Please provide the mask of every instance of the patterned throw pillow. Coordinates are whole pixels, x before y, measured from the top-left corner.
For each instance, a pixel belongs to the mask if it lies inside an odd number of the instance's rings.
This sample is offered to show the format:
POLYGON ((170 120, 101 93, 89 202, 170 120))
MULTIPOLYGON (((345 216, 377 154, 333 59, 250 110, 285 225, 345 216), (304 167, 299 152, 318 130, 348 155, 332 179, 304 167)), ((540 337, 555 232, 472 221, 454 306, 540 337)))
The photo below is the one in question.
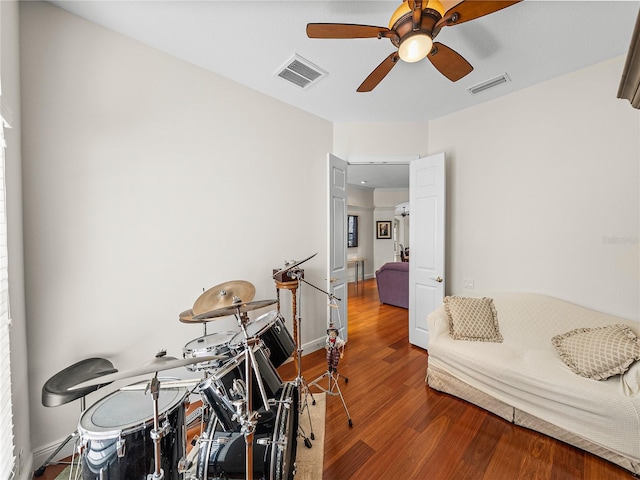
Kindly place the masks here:
POLYGON ((444 307, 449 319, 449 328, 452 338, 458 340, 480 341, 502 343, 504 338, 500 334, 496 310, 492 298, 478 298, 449 296, 444 298, 444 307))
POLYGON ((596 380, 602 380, 614 375, 623 374, 635 360, 640 359, 640 345, 636 336, 627 325, 617 324, 603 327, 591 328, 579 328, 552 338, 552 343, 563 361, 572 371, 579 375, 596 380))

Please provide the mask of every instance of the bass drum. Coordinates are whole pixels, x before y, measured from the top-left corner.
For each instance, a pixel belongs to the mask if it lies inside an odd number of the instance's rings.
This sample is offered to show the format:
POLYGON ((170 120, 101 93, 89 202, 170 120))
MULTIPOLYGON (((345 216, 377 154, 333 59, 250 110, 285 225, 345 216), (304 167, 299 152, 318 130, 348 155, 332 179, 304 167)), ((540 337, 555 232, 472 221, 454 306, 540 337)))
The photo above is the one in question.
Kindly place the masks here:
MULTIPOLYGON (((276 412, 274 420, 265 423, 255 431, 253 447, 253 478, 257 480, 293 480, 295 473, 295 462, 297 450, 298 412, 298 389, 294 383, 287 382, 283 387, 273 408, 276 412)), ((246 447, 244 434, 237 432, 214 432, 215 422, 210 422, 200 441, 198 455, 197 476, 198 480, 240 480, 246 478, 246 447)))
MULTIPOLYGON (((150 438, 153 427, 153 402, 150 395, 145 395, 145 390, 119 390, 105 397, 85 411, 80 418, 78 430, 82 446, 82 480, 147 480, 147 476, 155 472, 155 462, 154 441, 150 438)), ((178 471, 178 464, 186 453, 185 412, 188 401, 188 391, 183 388, 161 388, 158 400, 159 422, 160 426, 167 425, 166 433, 161 440, 161 465, 165 479, 178 480, 182 478, 178 471)))

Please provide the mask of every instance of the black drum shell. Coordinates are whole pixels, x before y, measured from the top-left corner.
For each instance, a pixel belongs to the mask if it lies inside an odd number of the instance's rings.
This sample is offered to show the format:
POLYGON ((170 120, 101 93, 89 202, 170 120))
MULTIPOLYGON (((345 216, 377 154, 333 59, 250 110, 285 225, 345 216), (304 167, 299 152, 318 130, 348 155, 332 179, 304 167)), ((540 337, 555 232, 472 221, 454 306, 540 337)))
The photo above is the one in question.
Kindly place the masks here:
MULTIPOLYGON (((298 410, 298 387, 288 381, 276 395, 277 403, 272 409, 275 413, 275 417, 269 414, 263 415, 269 418, 263 423, 258 425, 253 444, 253 479, 258 480, 293 480, 295 471, 294 466, 297 450, 298 410), (284 448, 272 446, 274 441, 281 442, 285 440, 286 444, 284 448), (268 445, 259 444, 258 440, 268 440, 268 445)), ((197 476, 198 480, 233 480, 246 478, 246 446, 244 434, 237 432, 216 432, 214 422, 210 422, 200 443, 198 455, 197 476)))
MULTIPOLYGON (((221 423, 225 431, 231 431, 238 430, 240 424, 232 418, 236 411, 232 402, 242 398, 233 390, 233 380, 245 380, 245 355, 243 352, 215 371, 206 379, 198 385, 198 389, 207 405, 211 407, 215 415, 221 423)), ((254 347, 254 353, 267 399, 274 398, 284 384, 276 369, 267 357, 267 353, 263 347, 254 347)), ((264 404, 254 372, 252 371, 253 386, 252 391, 252 407, 254 411, 259 410, 264 404)))
MULTIPOLYGON (((153 404, 149 395, 144 396, 144 391, 123 392, 142 396, 149 408, 149 417, 140 425, 123 429, 119 435, 111 435, 79 427, 81 438, 84 444, 81 459, 83 480, 147 480, 148 475, 155 471, 155 445, 151 437, 153 426, 153 404), (123 456, 118 456, 117 443, 120 438, 125 440, 123 456)), ((178 473, 178 464, 185 454, 186 444, 185 419, 186 401, 186 390, 183 397, 179 397, 179 401, 160 413, 160 427, 166 421, 170 427, 160 441, 161 453, 161 466, 166 480, 181 480, 182 476, 178 473)), ((117 395, 124 393, 117 390, 86 411, 83 415, 90 415, 93 408, 101 402, 105 405, 117 395)), ((183 389, 178 389, 181 396, 183 389)), ((161 390, 161 395, 167 390, 161 390)))
MULTIPOLYGON (((259 338, 268 351, 268 355, 275 368, 279 367, 289 359, 295 350, 296 346, 295 342, 285 325, 283 318, 276 309, 259 317, 250 323, 246 329, 248 337, 254 339, 259 338)), ((244 337, 241 331, 233 337, 230 344, 236 348, 244 343, 244 337)))

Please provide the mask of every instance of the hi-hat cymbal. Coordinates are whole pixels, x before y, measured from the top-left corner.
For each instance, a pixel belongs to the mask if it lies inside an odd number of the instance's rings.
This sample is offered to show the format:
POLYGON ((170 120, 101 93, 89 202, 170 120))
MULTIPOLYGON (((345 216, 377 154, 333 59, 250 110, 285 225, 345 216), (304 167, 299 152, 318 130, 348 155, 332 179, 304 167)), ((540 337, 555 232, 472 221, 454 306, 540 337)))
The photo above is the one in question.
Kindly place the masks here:
POLYGON ((273 274, 273 279, 277 276, 287 272, 293 269, 303 263, 314 257, 317 253, 317 252, 312 255, 308 257, 305 259, 298 261, 293 261, 293 263, 291 263, 287 264, 284 268, 278 271, 273 274))
POLYGON ((253 284, 247 281, 239 280, 222 283, 213 287, 204 292, 195 302, 193 306, 193 314, 198 315, 229 306, 236 303, 249 302, 253 300, 255 293, 255 288, 253 284))
POLYGON ((67 390, 74 390, 90 386, 106 384, 114 381, 151 373, 156 373, 160 371, 168 370, 192 364, 214 360, 227 358, 226 356, 218 355, 213 355, 209 356, 199 356, 191 358, 186 358, 180 359, 169 356, 156 356, 150 361, 141 366, 127 370, 120 371, 83 382, 77 385, 72 386, 67 390))
POLYGON ((205 322, 213 318, 228 316, 236 314, 244 313, 268 306, 277 302, 276 298, 275 299, 264 300, 251 302, 240 303, 230 306, 218 309, 198 315, 193 316, 193 322, 205 322))

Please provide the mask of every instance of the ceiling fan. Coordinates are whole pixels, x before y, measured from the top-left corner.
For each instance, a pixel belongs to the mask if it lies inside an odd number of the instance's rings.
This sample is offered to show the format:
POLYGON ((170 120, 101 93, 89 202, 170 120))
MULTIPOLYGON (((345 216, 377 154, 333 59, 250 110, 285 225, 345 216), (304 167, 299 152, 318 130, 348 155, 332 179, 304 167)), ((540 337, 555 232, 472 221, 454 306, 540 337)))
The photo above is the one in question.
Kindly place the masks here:
POLYGON ((441 74, 454 82, 469 74, 474 68, 463 57, 452 49, 438 42, 433 41, 443 27, 457 25, 495 12, 518 3, 523 0, 463 0, 445 11, 440 0, 404 0, 391 17, 388 28, 367 25, 332 23, 308 23, 307 28, 308 38, 333 39, 372 38, 388 38, 398 50, 389 55, 364 81, 356 91, 361 92, 368 92, 373 90, 391 70, 400 59, 410 63, 427 58, 441 74))

